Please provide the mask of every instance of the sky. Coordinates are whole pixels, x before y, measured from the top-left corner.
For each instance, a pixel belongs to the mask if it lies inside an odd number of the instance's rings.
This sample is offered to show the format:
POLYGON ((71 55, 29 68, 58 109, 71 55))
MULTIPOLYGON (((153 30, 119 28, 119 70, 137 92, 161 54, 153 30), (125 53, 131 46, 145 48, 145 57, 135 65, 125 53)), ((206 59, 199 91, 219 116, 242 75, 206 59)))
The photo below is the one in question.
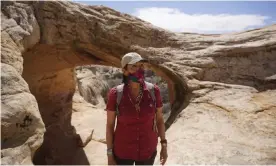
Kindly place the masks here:
POLYGON ((211 2, 203 1, 74 1, 76 2, 91 5, 103 5, 111 8, 123 13, 126 13, 132 15, 149 22, 156 26, 176 32, 201 33, 205 33, 210 34, 239 32, 262 27, 273 24, 276 24, 276 2, 270 1, 209 1, 211 2))

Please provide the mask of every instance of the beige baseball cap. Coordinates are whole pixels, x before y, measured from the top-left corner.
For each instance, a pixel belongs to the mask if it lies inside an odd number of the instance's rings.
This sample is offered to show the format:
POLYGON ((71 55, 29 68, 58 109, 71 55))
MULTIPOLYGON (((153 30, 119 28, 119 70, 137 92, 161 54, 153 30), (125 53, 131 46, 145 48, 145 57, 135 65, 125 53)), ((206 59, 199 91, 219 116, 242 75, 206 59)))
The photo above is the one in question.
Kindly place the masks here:
POLYGON ((125 66, 125 65, 130 64, 134 64, 140 61, 147 61, 147 60, 142 58, 141 55, 137 54, 139 53, 134 52, 130 52, 126 54, 122 57, 121 61, 121 65, 123 69, 125 66))

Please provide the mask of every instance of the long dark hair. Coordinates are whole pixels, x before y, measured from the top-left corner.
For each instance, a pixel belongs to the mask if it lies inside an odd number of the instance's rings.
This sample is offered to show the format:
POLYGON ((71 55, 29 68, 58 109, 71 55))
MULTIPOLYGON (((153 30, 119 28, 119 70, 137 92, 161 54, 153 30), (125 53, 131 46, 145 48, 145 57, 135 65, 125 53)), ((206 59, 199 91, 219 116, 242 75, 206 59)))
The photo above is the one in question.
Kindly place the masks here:
MULTIPOLYGON (((123 77, 122 82, 123 84, 127 84, 128 82, 128 76, 124 75, 124 74, 123 72, 123 77)), ((123 68, 126 70, 127 70, 127 65, 123 68)))
POLYGON ((128 82, 128 76, 127 76, 123 74, 123 76, 122 83, 127 84, 128 82))

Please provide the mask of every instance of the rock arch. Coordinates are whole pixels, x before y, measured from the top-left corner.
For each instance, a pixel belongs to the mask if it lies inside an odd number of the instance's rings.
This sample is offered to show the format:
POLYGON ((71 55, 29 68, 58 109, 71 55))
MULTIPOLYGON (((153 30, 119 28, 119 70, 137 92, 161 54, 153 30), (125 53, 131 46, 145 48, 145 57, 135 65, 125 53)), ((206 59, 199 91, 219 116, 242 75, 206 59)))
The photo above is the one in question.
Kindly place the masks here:
MULTIPOLYGON (((46 132, 44 138, 44 142, 36 153, 34 162, 38 164, 63 164, 70 163, 70 156, 74 156, 79 147, 77 145, 78 137, 74 128, 71 124, 72 108, 72 99, 76 87, 74 67, 77 65, 96 64, 111 65, 115 63, 108 59, 112 59, 113 55, 107 55, 106 61, 100 58, 94 58, 94 52, 88 52, 84 49, 79 48, 77 52, 71 48, 65 49, 55 48, 55 46, 43 44, 38 44, 23 54, 24 60, 24 68, 22 76, 28 83, 31 93, 35 96, 38 103, 40 113, 46 128, 46 132)), ((183 85, 185 82, 180 80, 181 78, 168 69, 155 64, 152 64, 150 68, 165 79, 170 84, 170 91, 172 91, 171 100, 173 106, 170 121, 167 125, 168 128, 176 117, 173 113, 179 110, 180 104, 184 103, 186 93, 183 85), (179 92, 175 98, 174 89, 177 86, 179 92), (179 101, 175 100, 176 97, 179 101)), ((112 66, 118 66, 121 64, 116 64, 112 66)))
MULTIPOLYGON (((154 52, 150 51, 145 52, 142 48, 154 45, 159 45, 161 41, 153 39, 154 38, 162 38, 164 31, 159 29, 154 29, 144 26, 148 24, 132 17, 125 15, 123 18, 120 13, 104 7, 95 7, 95 9, 71 3, 55 2, 29 2, 25 3, 11 2, 5 2, 3 6, 2 15, 6 16, 7 22, 15 22, 16 27, 21 28, 22 33, 16 29, 7 27, 7 38, 11 38, 15 48, 18 48, 17 53, 23 57, 20 67, 14 66, 28 84, 29 93, 35 96, 38 106, 46 131, 44 135, 43 143, 34 156, 33 152, 39 147, 31 150, 32 155, 36 164, 68 164, 78 147, 77 144, 78 139, 74 127, 71 126, 72 102, 72 98, 75 90, 74 73, 74 67, 78 65, 97 64, 120 67, 120 57, 124 54, 130 51, 136 51, 149 59, 151 64, 150 68, 167 81, 169 86, 171 103, 173 107, 172 116, 174 111, 179 109, 184 100, 187 90, 187 86, 181 77, 169 69, 159 64, 159 59, 150 59, 154 52), (119 26, 114 28, 115 32, 110 31, 105 28, 106 24, 110 25, 119 26), (107 20, 103 20, 107 11, 110 15, 107 20), (72 11, 67 10, 67 5, 71 6, 72 11), (121 18, 125 19, 118 24, 114 21, 120 21, 121 18), (130 36, 120 36, 127 33, 130 36), (175 94, 175 87, 179 89, 175 94), (138 24, 139 28, 132 24, 138 24), (148 37, 154 34, 153 38, 148 37), (19 37, 14 33, 19 33, 19 37), (74 9, 75 6, 80 9, 74 9)), ((43 127, 40 134, 43 134, 43 127)), ((38 123, 42 124, 41 119, 38 123)), ((38 114, 37 118, 41 118, 38 114)))

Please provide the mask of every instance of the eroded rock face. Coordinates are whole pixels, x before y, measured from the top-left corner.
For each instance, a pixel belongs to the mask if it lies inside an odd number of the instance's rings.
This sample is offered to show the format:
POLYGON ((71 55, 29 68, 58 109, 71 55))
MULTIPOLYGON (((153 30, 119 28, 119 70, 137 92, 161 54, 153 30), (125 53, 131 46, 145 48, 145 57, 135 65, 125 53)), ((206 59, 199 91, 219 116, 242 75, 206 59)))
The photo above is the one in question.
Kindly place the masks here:
POLYGON ((275 130, 276 124, 275 120, 276 116, 275 98, 276 90, 270 90, 263 92, 258 92, 253 88, 238 86, 230 86, 218 85, 213 87, 197 90, 193 92, 193 97, 190 104, 179 115, 179 117, 167 132, 168 139, 172 142, 169 147, 170 157, 167 164, 181 163, 190 164, 258 164, 275 164, 275 130))
POLYGON ((43 142, 43 136, 45 129, 39 111, 37 102, 34 96, 30 92, 27 82, 22 78, 23 64, 22 52, 31 47, 38 42, 40 38, 38 26, 31 6, 25 4, 9 2, 5 3, 1 3, 1 80, 1 158, 2 164, 25 164, 27 165, 32 164, 32 158, 35 152, 43 142))
POLYGON ((168 83, 170 101, 172 105, 172 112, 167 122, 167 135, 169 143, 168 151, 169 155, 168 164, 275 164, 276 135, 275 130, 276 116, 275 106, 276 72, 276 26, 274 25, 246 32, 221 35, 206 35, 169 32, 136 18, 102 6, 89 6, 68 2, 1 2, 1 96, 2 160, 2 164, 32 164, 32 160, 37 164, 100 164, 105 162, 104 136, 96 132, 104 130, 105 112, 87 102, 76 93, 76 85, 73 67, 82 65, 95 64, 119 67, 121 58, 126 52, 135 51, 151 61, 150 68, 168 83), (91 117, 91 127, 82 122, 87 122, 91 117), (92 111, 96 116, 88 116, 92 111))

